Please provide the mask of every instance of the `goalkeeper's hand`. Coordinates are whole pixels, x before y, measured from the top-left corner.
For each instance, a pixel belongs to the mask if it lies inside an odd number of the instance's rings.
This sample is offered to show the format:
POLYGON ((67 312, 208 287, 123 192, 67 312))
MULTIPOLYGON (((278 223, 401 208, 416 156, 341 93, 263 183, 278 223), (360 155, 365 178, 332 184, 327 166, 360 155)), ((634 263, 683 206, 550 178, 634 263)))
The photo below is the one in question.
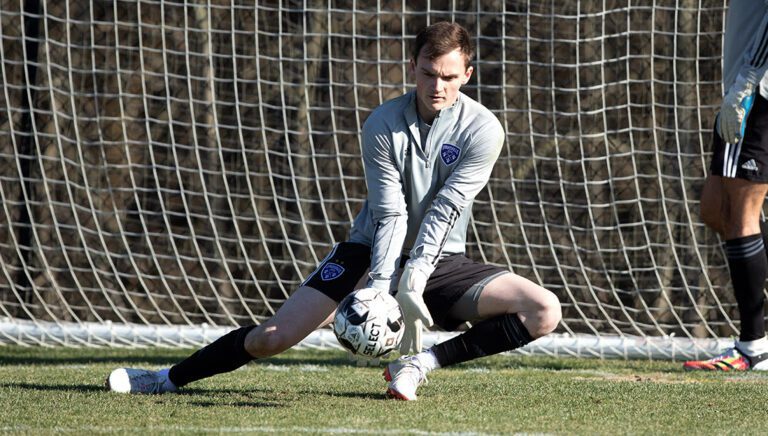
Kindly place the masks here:
POLYGON ((754 73, 746 73, 738 75, 736 80, 729 89, 722 102, 719 114, 717 120, 717 127, 718 133, 724 142, 733 144, 738 143, 743 134, 744 127, 747 116, 752 103, 753 95, 756 89, 757 79, 754 73))
POLYGON ((429 263, 410 260, 406 263, 400 279, 396 299, 402 309, 405 326, 405 332, 400 347, 401 354, 418 353, 422 348, 422 330, 424 325, 431 328, 433 321, 423 299, 423 293, 428 279, 434 269, 429 263))

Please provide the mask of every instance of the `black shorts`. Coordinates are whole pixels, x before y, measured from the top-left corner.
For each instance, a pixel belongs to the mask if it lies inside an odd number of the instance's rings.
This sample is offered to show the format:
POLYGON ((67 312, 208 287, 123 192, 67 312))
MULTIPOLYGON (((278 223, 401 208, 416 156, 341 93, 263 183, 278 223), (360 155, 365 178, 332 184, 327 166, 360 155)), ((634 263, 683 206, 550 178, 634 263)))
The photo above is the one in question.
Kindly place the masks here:
MULTIPOLYGON (((500 267, 476 262, 461 254, 456 254, 441 259, 427 282, 424 295, 424 300, 436 325, 450 332, 465 321, 449 316, 450 308, 479 281, 508 271, 500 267)), ((301 285, 314 288, 338 302, 354 290, 367 273, 370 265, 370 247, 363 244, 343 242, 334 246, 332 250, 301 285)))
POLYGON ((713 155, 710 170, 712 175, 734 178, 738 178, 761 183, 768 182, 768 101, 757 92, 752 107, 747 116, 746 125, 744 135, 740 142, 736 144, 729 144, 724 142, 717 132, 716 126, 713 130, 712 140, 713 146, 713 155))

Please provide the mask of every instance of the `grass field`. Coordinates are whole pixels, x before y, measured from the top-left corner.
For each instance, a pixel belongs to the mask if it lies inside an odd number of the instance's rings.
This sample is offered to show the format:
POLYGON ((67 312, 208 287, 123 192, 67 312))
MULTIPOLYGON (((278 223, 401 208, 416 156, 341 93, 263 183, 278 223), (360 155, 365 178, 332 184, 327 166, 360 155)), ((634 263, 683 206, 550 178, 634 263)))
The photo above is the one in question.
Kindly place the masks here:
POLYGON ((104 391, 103 381, 111 369, 121 366, 161 368, 186 356, 190 350, 43 349, 0 346, 0 432, 27 434, 56 433, 90 434, 99 433, 181 433, 322 434, 326 433, 373 434, 499 434, 522 433, 584 434, 768 434, 768 374, 752 373, 728 374, 684 373, 677 362, 605 361, 590 359, 496 356, 431 373, 429 384, 420 388, 418 402, 385 400, 381 368, 351 367, 341 351, 291 351, 276 358, 256 362, 234 372, 192 384, 181 393, 156 396, 129 396, 104 391))

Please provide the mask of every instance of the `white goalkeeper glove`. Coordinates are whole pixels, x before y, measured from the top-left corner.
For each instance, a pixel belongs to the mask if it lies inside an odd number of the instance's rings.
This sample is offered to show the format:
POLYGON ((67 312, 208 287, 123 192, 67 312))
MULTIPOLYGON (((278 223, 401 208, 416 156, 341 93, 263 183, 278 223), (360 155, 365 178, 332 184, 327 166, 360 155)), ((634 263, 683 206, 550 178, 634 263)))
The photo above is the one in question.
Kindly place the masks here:
POLYGON ((758 81, 755 72, 750 71, 743 74, 739 74, 722 101, 720 111, 717 120, 717 130, 722 140, 728 143, 735 144, 739 141, 742 136, 746 119, 758 81))
POLYGON ((375 278, 371 275, 369 275, 369 279, 367 283, 367 288, 373 288, 378 289, 385 292, 390 292, 391 279, 381 279, 375 278))
POLYGON ((423 293, 428 279, 435 268, 426 261, 410 260, 405 264, 399 283, 396 298, 403 313, 405 330, 400 347, 400 354, 417 353, 422 350, 422 330, 424 325, 430 328, 433 324, 432 318, 423 300, 423 293))

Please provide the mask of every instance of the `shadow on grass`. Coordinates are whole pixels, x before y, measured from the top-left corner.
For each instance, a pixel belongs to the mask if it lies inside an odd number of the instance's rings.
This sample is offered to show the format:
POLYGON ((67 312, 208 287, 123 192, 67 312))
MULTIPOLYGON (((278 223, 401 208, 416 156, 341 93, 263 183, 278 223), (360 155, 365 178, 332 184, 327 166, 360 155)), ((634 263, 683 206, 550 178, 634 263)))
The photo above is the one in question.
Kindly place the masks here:
POLYGON ((350 391, 346 392, 332 391, 327 392, 309 391, 300 391, 300 394, 304 395, 313 396, 322 395, 333 398, 344 398, 366 400, 368 401, 373 400, 384 400, 391 401, 384 392, 375 394, 359 392, 354 392, 350 391))
POLYGON ((212 402, 202 402, 195 401, 187 403, 192 406, 205 407, 215 407, 219 408, 223 407, 246 408, 282 408, 286 407, 285 405, 280 403, 266 402, 244 402, 244 401, 225 404, 218 403, 212 402))
POLYGON ((176 394, 189 398, 189 405, 206 406, 257 407, 267 407, 278 408, 289 407, 290 403, 296 402, 302 404, 310 398, 321 396, 332 398, 345 398, 369 401, 374 400, 389 400, 384 393, 376 394, 353 391, 340 392, 335 390, 331 391, 303 390, 288 394, 265 388, 245 388, 241 390, 229 389, 192 389, 186 388, 176 394), (193 400, 197 397, 204 398, 208 396, 221 396, 225 398, 222 402, 193 400), (285 402, 276 402, 273 398, 284 398, 285 402))
MULTIPOLYGON (((204 407, 215 407, 219 408, 223 407, 242 408, 284 408, 288 406, 285 403, 271 399, 263 398, 251 398, 254 397, 262 397, 251 390, 247 389, 240 390, 222 389, 186 389, 176 394, 185 397, 185 403, 191 406, 204 407), (222 401, 216 401, 209 399, 212 397, 220 397, 222 401)), ((273 395, 262 395, 265 397, 273 397, 273 395)))
POLYGON ((72 384, 53 384, 31 383, 24 383, 19 382, 15 383, 0 383, 0 389, 5 388, 31 390, 53 392, 79 392, 83 393, 96 392, 106 392, 106 388, 104 386, 81 384, 74 385, 72 384))
POLYGON ((183 397, 189 397, 209 395, 236 396, 247 395, 262 395, 267 396, 274 395, 274 391, 272 389, 258 388, 253 388, 245 385, 242 389, 231 389, 227 388, 223 389, 219 388, 195 388, 185 387, 172 395, 183 397))
POLYGON ((294 392, 284 392, 278 389, 263 387, 253 387, 245 386, 241 389, 184 388, 175 394, 184 397, 187 404, 204 407, 223 407, 282 408, 294 406, 303 407, 307 399, 316 398, 320 396, 331 398, 346 398, 370 401, 375 400, 386 400, 387 398, 384 393, 376 394, 353 391, 341 391, 301 390, 294 392), (210 400, 206 401, 205 398, 223 398, 220 402, 210 400), (274 401, 278 397, 283 401, 274 401))
MULTIPOLYGON (((176 394, 158 395, 144 395, 143 398, 164 399, 171 399, 175 400, 180 397, 186 399, 185 403, 193 406, 208 407, 264 408, 284 408, 286 404, 279 402, 256 398, 252 400, 247 397, 256 396, 267 396, 272 392, 267 390, 257 390, 245 389, 241 390, 229 389, 186 389, 176 394), (222 397, 223 401, 203 401, 207 397, 222 397), (244 398, 230 403, 231 397, 244 398)), ((15 383, 0 383, 0 389, 14 389, 44 392, 92 393, 97 392, 108 392, 104 386, 83 384, 50 384, 17 382, 15 383)), ((120 394, 124 399, 129 400, 132 396, 120 394)))
MULTIPOLYGON (((288 393, 269 387, 261 387, 243 386, 243 389, 230 389, 192 388, 186 387, 175 394, 186 397, 222 396, 229 399, 241 397, 263 397, 258 403, 264 403, 278 407, 285 407, 285 404, 275 403, 266 399, 272 399, 276 397, 286 399, 289 401, 306 401, 307 398, 322 396, 332 398, 344 398, 366 400, 388 400, 384 392, 376 393, 353 391, 344 391, 332 390, 328 391, 316 390, 299 390, 294 393, 288 393)), ((242 405, 247 405, 252 404, 248 401, 238 401, 230 404, 244 403, 242 405)), ((195 404, 193 401, 189 404, 195 404)))

